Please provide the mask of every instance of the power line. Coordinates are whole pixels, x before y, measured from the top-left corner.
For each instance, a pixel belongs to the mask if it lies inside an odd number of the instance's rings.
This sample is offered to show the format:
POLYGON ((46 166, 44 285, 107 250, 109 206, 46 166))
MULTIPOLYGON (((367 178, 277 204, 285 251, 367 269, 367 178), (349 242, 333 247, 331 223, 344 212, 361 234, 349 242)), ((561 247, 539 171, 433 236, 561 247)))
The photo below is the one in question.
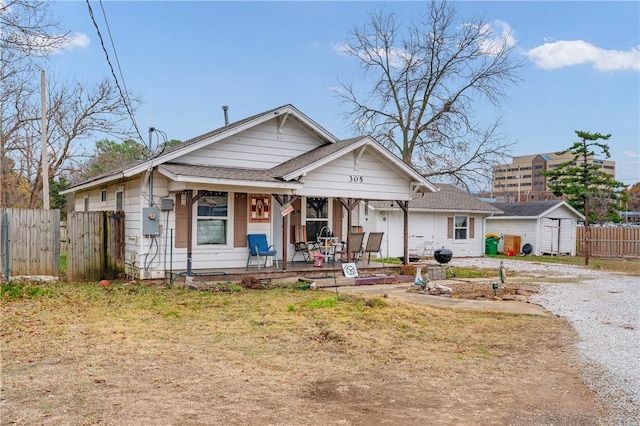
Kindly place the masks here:
POLYGON ((121 67, 118 56, 112 36, 106 15, 102 0, 99 0, 100 5, 109 37, 114 54, 117 66, 122 83, 124 90, 125 95, 127 96, 127 100, 130 104, 131 101, 129 95, 125 80, 121 67))
MULTIPOLYGON (((101 32, 97 23, 94 17, 93 11, 89 0, 86 0, 90 17, 93 23, 96 30, 104 53, 112 75, 128 114, 132 121, 133 125, 140 140, 144 141, 132 111, 129 104, 128 97, 126 97, 117 77, 113 66, 110 60, 108 52, 105 46, 103 38, 101 32)), ((105 16, 105 22, 106 20, 106 14, 105 16)), ((115 53, 115 46, 114 51, 115 53)), ((103 11, 104 14, 104 8, 103 11)))

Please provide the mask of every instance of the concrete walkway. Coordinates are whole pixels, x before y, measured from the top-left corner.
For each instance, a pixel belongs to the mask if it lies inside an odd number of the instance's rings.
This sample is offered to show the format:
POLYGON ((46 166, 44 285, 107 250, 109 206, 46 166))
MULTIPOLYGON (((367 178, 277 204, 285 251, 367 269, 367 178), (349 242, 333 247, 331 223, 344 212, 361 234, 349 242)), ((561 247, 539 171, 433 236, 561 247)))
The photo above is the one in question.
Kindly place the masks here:
MULTIPOLYGON (((357 294, 373 297, 385 297, 406 302, 440 307, 481 311, 548 316, 553 315, 538 305, 515 301, 490 301, 463 299, 429 295, 407 290, 413 289, 413 284, 380 284, 355 286, 352 279, 340 278, 335 280, 317 280, 318 289, 335 292, 335 283, 338 287, 338 293, 357 294)), ((447 285, 447 281, 438 281, 443 285, 447 285)))

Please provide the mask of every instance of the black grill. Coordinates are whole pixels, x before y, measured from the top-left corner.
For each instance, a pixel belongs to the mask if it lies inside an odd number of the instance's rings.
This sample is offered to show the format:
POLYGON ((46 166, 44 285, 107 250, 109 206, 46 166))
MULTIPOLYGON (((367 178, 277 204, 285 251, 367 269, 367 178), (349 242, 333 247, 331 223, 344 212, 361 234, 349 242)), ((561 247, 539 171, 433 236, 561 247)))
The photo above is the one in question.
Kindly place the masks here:
POLYGON ((437 248, 434 252, 434 257, 437 262, 441 264, 445 264, 452 260, 453 252, 449 249, 442 247, 444 248, 438 249, 437 248))

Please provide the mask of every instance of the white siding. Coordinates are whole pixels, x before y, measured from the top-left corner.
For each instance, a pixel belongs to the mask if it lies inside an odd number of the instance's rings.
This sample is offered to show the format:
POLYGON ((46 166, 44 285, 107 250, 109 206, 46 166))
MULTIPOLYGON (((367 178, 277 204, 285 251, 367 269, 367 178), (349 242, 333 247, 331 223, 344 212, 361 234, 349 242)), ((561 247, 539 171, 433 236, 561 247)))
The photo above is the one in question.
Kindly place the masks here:
MULTIPOLYGON (((425 241, 431 241, 434 249, 445 247, 451 249, 456 257, 474 257, 482 255, 484 246, 483 225, 483 215, 475 214, 455 213, 455 215, 466 215, 470 218, 474 218, 474 238, 469 238, 465 240, 455 240, 447 237, 447 219, 454 216, 454 213, 414 212, 409 213, 408 226, 408 247, 410 255, 422 255, 425 241)), ((391 211, 375 211, 375 221, 368 220, 365 231, 385 232, 382 247, 383 256, 394 257, 404 256, 404 214, 400 209, 391 211)))
POLYGON ((261 169, 269 169, 290 159, 313 149, 324 143, 318 136, 309 133, 293 119, 288 119, 284 127, 278 132, 278 121, 274 119, 225 139, 218 141, 174 160, 174 162, 197 165, 210 165, 230 167, 247 167, 261 169))
POLYGON ((332 197, 338 192, 344 197, 349 197, 376 200, 385 200, 408 199, 411 192, 410 185, 407 176, 402 176, 390 169, 385 162, 369 150, 360 158, 357 170, 354 166, 356 153, 352 152, 321 167, 309 173, 301 179, 304 183, 304 187, 297 193, 301 195, 320 196, 332 197))

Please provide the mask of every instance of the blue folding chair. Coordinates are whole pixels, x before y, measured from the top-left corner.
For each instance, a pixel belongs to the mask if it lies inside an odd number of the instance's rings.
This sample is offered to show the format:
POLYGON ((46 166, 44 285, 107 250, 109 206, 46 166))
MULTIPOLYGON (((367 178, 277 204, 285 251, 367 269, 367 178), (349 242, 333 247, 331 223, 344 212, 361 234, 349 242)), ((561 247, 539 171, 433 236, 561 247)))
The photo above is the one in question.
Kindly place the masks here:
POLYGON ((259 270, 261 266, 261 261, 260 256, 264 257, 264 266, 266 267, 267 257, 273 257, 277 270, 279 267, 277 257, 277 251, 272 249, 273 246, 268 245, 266 234, 248 234, 247 236, 249 248, 249 254, 246 267, 257 266, 259 270), (251 265, 250 262, 254 256, 257 260, 257 265, 251 265))

